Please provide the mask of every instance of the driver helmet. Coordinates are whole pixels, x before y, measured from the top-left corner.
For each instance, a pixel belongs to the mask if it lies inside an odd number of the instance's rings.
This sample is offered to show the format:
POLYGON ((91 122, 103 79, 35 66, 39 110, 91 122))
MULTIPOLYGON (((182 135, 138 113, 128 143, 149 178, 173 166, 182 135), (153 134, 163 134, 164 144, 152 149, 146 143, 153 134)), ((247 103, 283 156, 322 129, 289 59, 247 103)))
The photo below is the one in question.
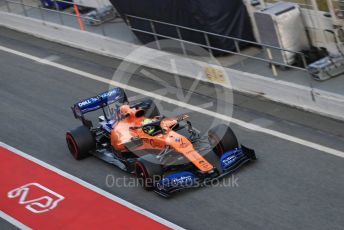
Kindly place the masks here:
MULTIPOLYGON (((155 131, 155 127, 153 126, 146 126, 145 128, 145 132, 147 132, 149 134, 153 134, 155 131)), ((145 118, 142 122, 142 126, 152 123, 154 121, 151 119, 145 118)))

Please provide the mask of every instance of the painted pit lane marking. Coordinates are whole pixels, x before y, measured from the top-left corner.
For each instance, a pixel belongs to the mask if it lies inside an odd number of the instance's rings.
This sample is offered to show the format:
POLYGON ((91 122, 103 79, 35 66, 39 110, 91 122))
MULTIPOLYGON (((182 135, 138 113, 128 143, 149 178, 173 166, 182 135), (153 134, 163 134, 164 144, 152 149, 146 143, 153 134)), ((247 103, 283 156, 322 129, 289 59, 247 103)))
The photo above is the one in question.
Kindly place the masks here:
POLYGON ((219 119, 232 123, 250 130, 266 134, 282 139, 326 153, 340 157, 344 158, 344 152, 339 150, 322 145, 309 141, 286 134, 278 131, 273 130, 254 124, 250 123, 222 114, 202 108, 180 101, 176 100, 160 95, 140 89, 135 87, 111 80, 107 79, 103 77, 70 67, 44 59, 39 58, 35 56, 11 49, 1 46, 0 45, 0 50, 9 53, 40 63, 69 72, 82 77, 94 80, 118 87, 140 94, 171 104, 181 107, 219 119))
POLYGON ((0 141, 0 217, 20 228, 47 229, 122 229, 182 229, 181 227, 120 198, 96 187, 78 178, 56 168, 31 156, 5 144, 0 141), (30 188, 24 196, 22 204, 18 202, 19 192, 23 192, 25 188, 30 188), (48 207, 51 210, 43 212, 36 212, 27 208, 25 205, 30 205, 30 208, 40 211, 44 210, 48 207), (50 196, 54 200, 50 203, 39 198, 50 196), (60 200, 55 204, 54 201, 60 200))
POLYGON ((64 197, 57 193, 53 191, 38 183, 29 183, 14 189, 8 192, 7 196, 11 199, 18 198, 18 203, 24 205, 30 211, 34 213, 41 213, 49 211, 55 208, 58 204, 58 203, 64 199, 64 197), (34 198, 28 199, 28 198, 34 190, 38 190, 36 189, 43 191, 43 194, 34 198))

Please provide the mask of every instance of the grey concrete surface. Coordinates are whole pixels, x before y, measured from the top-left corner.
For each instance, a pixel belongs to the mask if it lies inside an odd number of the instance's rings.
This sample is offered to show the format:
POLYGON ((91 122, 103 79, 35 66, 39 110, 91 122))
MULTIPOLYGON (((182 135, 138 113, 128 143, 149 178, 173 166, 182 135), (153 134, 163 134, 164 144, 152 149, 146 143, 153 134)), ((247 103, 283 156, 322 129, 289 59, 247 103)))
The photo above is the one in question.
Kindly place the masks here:
MULTIPOLYGON (((113 58, 130 60, 130 62, 167 72, 176 72, 180 75, 194 79, 195 73, 199 73, 202 81, 209 82, 204 69, 208 67, 208 61, 202 62, 171 53, 140 46, 130 43, 124 42, 118 39, 113 39, 91 32, 83 32, 74 28, 53 23, 45 22, 16 14, 3 12, 0 11, 0 24, 5 27, 43 38, 48 40, 102 55, 108 56, 113 58), (178 63, 177 68, 173 68, 171 64, 172 59, 178 63), (148 61, 152 58, 157 57, 156 55, 160 56, 153 61, 148 61), (133 53, 134 51, 135 55, 128 55, 133 53)), ((344 120, 343 114, 344 108, 342 89, 341 78, 336 78, 336 83, 330 84, 328 88, 324 87, 334 80, 321 83, 321 89, 316 87, 313 88, 308 84, 303 85, 292 83, 288 77, 284 78, 271 78, 257 74, 261 68, 268 70, 267 66, 254 64, 253 68, 244 68, 240 71, 230 68, 225 68, 224 70, 228 76, 231 84, 227 81, 221 85, 227 88, 233 88, 238 91, 262 96, 267 99, 331 117, 337 119, 344 120), (245 72, 250 69, 254 72, 253 73, 245 72), (337 89, 336 94, 331 89, 337 89)), ((300 74, 295 74, 294 78, 301 79, 297 77, 300 74)), ((294 75, 294 73, 287 71, 284 73, 289 73, 294 75)))
POLYGON ((0 218, 0 223, 1 229, 6 230, 17 230, 18 228, 5 220, 0 218))
MULTIPOLYGON (((344 159, 335 156, 264 134, 250 131, 233 124, 232 126, 242 143, 255 149, 259 158, 257 162, 251 164, 234 174, 238 179, 238 187, 217 186, 183 192, 170 199, 163 199, 154 194, 137 187, 107 186, 106 181, 107 174, 116 177, 132 177, 109 165, 92 157, 76 163, 69 154, 64 139, 65 131, 80 124, 74 119, 69 106, 79 100, 96 94, 110 87, 106 84, 83 78, 77 75, 12 55, 4 52, 0 52, 0 140, 60 169, 72 174, 100 188, 110 192, 181 226, 190 229, 342 229, 344 225, 344 194, 344 159)), ((254 97, 234 93, 234 117, 245 121, 250 122, 337 149, 344 151, 344 123, 263 100, 258 97, 254 97)), ((55 44, 5 29, 0 29, 0 45, 1 45, 44 58, 53 58, 57 62, 108 78, 112 77, 119 61, 55 44)), ((211 93, 204 94, 192 93, 189 103, 197 105, 207 102, 220 103, 221 106, 232 106, 227 100, 216 101, 212 94, 211 86, 203 85, 199 87, 211 93)), ((155 90, 162 86, 136 73, 132 74, 129 69, 123 76, 132 76, 130 84, 148 90, 155 90)), ((212 118, 192 111, 190 115, 194 125, 202 130, 207 129, 212 118)), ((175 106, 161 102, 161 106, 167 113, 176 110, 175 106)), ((178 94, 187 92, 187 88, 168 95, 173 98, 178 98, 178 94)), ((153 72, 164 80, 172 78, 165 73, 153 72)), ((128 92, 129 96, 139 96, 132 92, 128 92)), ((221 182, 228 182, 230 177, 221 182)), ((0 228, 5 225, 0 221, 0 228)))
MULTIPOLYGON (((117 68, 122 61, 72 48, 33 37, 24 33, 20 33, 4 28, 0 28, 0 41, 2 45, 25 53, 29 53, 40 58, 48 58, 51 56, 56 56, 59 58, 54 61, 74 68, 85 70, 87 72, 105 77, 109 79, 112 78, 117 68)), ((321 131, 339 136, 343 136, 343 122, 325 118, 316 114, 311 113, 266 100, 257 96, 253 96, 235 92, 233 101, 236 107, 235 113, 239 113, 239 109, 243 110, 242 117, 245 118, 246 111, 262 113, 266 115, 270 115, 275 118, 282 118, 281 120, 285 122, 290 122, 305 127, 311 127, 321 131)), ((151 73, 173 86, 177 86, 173 75, 155 69, 143 68, 151 73)), ((140 73, 133 75, 131 70, 126 70, 131 77, 131 81, 135 86, 139 86, 145 83, 145 87, 150 87, 155 81, 148 80, 142 81, 141 78, 146 76, 140 73)), ((203 94, 210 97, 214 97, 214 90, 209 90, 208 84, 204 84, 200 82, 201 85, 198 93, 203 94)), ((192 83, 192 80, 185 78, 179 78, 182 82, 182 86, 186 91, 192 83)), ((132 69, 139 69, 135 72, 140 72, 142 67, 139 68, 133 64, 132 69)))

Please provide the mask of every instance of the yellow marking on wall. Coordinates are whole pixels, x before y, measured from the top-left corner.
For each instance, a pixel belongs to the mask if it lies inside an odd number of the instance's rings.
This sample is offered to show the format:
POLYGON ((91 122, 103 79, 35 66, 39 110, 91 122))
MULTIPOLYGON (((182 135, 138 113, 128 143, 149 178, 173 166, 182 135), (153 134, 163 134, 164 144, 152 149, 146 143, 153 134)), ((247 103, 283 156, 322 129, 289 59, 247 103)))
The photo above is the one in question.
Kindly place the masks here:
POLYGON ((206 77, 208 80, 220 83, 225 83, 225 79, 223 70, 213 67, 209 66, 205 68, 205 73, 206 77))

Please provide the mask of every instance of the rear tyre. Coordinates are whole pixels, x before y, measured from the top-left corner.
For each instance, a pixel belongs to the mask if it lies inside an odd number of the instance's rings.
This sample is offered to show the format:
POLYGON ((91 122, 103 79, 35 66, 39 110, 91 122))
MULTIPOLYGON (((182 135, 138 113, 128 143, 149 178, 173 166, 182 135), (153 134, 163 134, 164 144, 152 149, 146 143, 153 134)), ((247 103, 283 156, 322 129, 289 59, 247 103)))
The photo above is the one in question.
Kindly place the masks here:
POLYGON ((212 147, 213 147, 213 151, 220 157, 221 156, 226 152, 232 150, 239 147, 239 144, 237 138, 232 129, 228 126, 224 124, 220 124, 220 125, 214 127, 208 131, 208 135, 209 141, 212 147))
POLYGON ((81 126, 77 128, 66 133, 66 141, 70 152, 76 160, 80 160, 85 158, 89 156, 91 150, 95 149, 96 144, 93 136, 90 130, 85 126, 81 126))
POLYGON ((160 180, 163 173, 162 165, 159 163, 154 155, 149 154, 139 158, 136 162, 135 165, 135 172, 138 178, 140 183, 145 190, 149 191, 153 190, 154 186, 154 184, 158 182, 160 180))

